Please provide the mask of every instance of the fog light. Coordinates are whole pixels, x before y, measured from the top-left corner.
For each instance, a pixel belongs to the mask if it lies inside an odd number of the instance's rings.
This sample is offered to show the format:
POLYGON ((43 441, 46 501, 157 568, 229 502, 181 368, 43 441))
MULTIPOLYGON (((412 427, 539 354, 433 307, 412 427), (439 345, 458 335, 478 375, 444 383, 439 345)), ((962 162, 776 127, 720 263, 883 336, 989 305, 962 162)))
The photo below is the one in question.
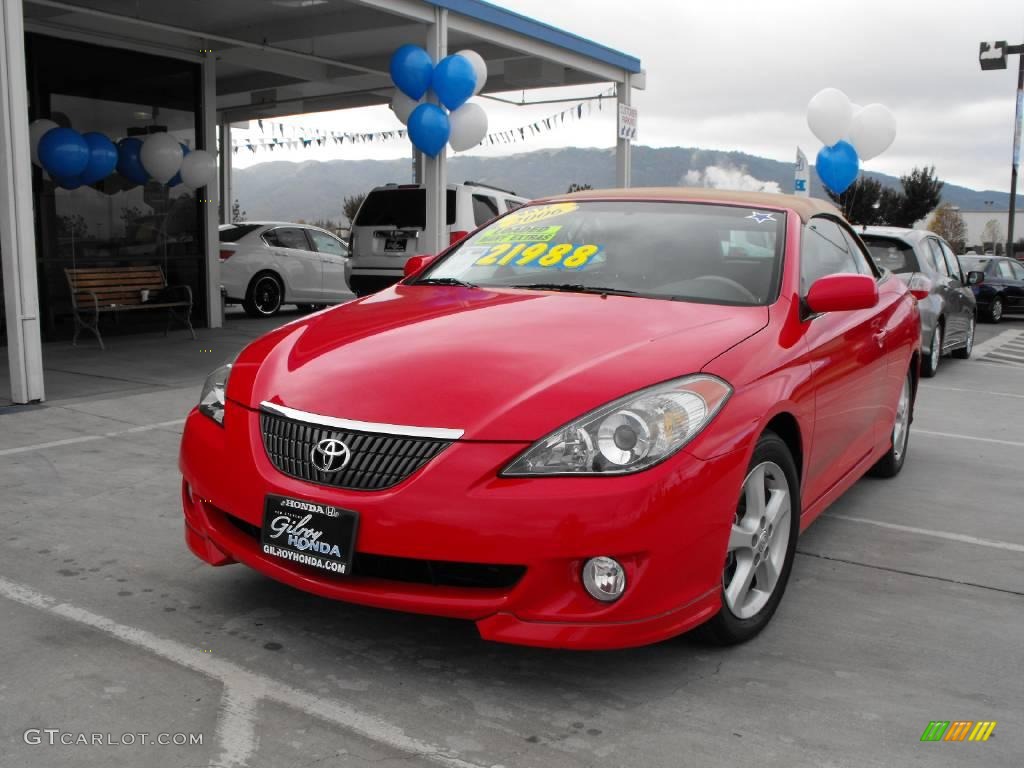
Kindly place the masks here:
POLYGON ((608 602, 616 600, 623 594, 626 586, 626 578, 624 569, 621 564, 611 558, 602 556, 590 559, 583 566, 583 583, 588 593, 597 600, 608 602))

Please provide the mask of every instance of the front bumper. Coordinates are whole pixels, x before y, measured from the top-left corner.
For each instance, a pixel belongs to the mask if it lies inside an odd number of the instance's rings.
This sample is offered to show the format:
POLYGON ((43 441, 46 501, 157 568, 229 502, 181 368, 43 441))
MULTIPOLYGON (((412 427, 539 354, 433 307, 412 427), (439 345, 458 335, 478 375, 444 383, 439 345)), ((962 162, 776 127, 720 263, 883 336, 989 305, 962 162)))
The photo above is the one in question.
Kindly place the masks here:
POLYGON ((744 448, 704 461, 683 452, 647 471, 627 476, 603 478, 501 478, 497 472, 526 447, 526 443, 456 442, 401 484, 384 491, 350 491, 316 485, 283 475, 267 460, 257 413, 229 401, 223 429, 193 409, 186 423, 180 457, 186 540, 196 556, 216 566, 240 561, 272 578, 324 597, 383 608, 473 620, 485 639, 528 645, 599 649, 643 645, 679 634, 711 618, 719 608, 720 581, 728 532, 749 456, 744 448), (456 586, 393 580, 354 573, 339 577, 262 553, 257 536, 265 495, 271 493, 325 503, 360 513, 357 556, 525 567, 525 573, 512 586, 456 586), (580 576, 583 561, 597 555, 613 556, 626 566, 628 587, 622 598, 611 604, 597 602, 584 592, 580 576))

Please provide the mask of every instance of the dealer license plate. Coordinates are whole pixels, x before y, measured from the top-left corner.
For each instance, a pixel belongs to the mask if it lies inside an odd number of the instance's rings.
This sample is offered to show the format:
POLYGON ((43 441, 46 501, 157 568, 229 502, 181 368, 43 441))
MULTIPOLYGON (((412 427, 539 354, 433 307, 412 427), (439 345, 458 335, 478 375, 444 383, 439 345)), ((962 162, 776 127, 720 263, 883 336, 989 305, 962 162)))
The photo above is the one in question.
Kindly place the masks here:
POLYGON ((358 521, 358 513, 321 503, 274 495, 266 495, 261 538, 262 552, 289 561, 339 575, 347 575, 351 572, 358 521))

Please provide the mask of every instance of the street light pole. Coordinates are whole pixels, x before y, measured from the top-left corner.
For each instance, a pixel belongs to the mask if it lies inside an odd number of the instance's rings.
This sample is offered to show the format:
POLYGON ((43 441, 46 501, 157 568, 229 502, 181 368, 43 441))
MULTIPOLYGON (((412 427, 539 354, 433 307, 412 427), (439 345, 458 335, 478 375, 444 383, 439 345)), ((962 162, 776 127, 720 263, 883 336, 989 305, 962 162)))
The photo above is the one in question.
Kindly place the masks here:
POLYGON ((1016 207, 1016 192, 1021 150, 1021 125, 1024 118, 1024 44, 1009 47, 1004 40, 994 42, 984 42, 980 43, 979 62, 982 70, 1007 69, 1007 55, 1019 55, 1019 61, 1011 171, 1011 184, 1007 234, 1008 239, 1006 255, 1015 256, 1014 243, 1014 223, 1016 207))

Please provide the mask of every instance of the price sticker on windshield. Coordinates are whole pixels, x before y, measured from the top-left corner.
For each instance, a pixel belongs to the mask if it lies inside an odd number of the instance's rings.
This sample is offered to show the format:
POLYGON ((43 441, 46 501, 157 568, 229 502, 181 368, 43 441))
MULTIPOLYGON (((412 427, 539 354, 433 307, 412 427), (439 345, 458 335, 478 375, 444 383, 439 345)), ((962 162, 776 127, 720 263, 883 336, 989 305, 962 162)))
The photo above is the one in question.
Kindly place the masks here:
POLYGON ((584 244, 562 243, 551 246, 547 243, 517 243, 498 243, 489 248, 486 253, 474 262, 472 266, 499 266, 555 268, 565 270, 580 270, 593 262, 603 249, 595 244, 584 244))
POLYGON ((508 228, 523 225, 531 225, 542 221, 574 212, 578 209, 578 204, 574 202, 564 202, 545 205, 523 207, 509 214, 495 222, 495 226, 502 228, 508 228))

